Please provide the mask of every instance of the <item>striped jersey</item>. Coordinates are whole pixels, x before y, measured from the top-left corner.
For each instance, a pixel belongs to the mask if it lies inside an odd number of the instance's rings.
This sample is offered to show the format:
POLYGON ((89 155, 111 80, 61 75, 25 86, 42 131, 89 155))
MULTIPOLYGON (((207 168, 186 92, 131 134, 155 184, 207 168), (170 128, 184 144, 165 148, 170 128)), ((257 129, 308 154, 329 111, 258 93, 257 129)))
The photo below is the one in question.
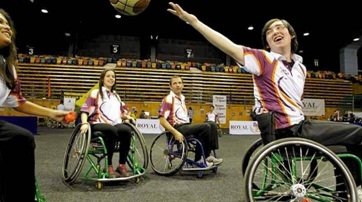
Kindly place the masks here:
POLYGON ((14 66, 13 69, 15 75, 14 76, 16 79, 15 86, 13 89, 9 89, 6 85, 6 84, 3 78, 0 77, 0 107, 17 107, 26 102, 26 99, 22 96, 21 89, 20 81, 18 80, 15 68, 14 66))
POLYGON ((161 107, 159 114, 159 116, 163 117, 173 126, 177 124, 189 123, 189 119, 185 102, 185 98, 184 95, 178 96, 171 91, 170 94, 165 97, 164 98, 162 102, 161 107))
POLYGON ((106 88, 102 86, 103 96, 104 94, 103 101, 99 93, 99 89, 92 90, 82 107, 80 111, 83 112, 88 113, 89 124, 106 123, 111 125, 115 125, 122 122, 121 118, 123 114, 127 114, 128 110, 127 106, 122 102, 116 92, 111 92, 106 88))
POLYGON ((302 63, 302 57, 294 53, 292 57, 294 64, 287 63, 285 57, 279 54, 259 49, 254 49, 247 47, 243 47, 245 64, 244 66, 238 65, 253 75, 255 106, 255 112, 258 114, 265 113, 271 111, 275 111, 275 124, 276 129, 285 128, 297 124, 304 119, 304 114, 302 110, 302 101, 306 76, 306 68, 302 63))

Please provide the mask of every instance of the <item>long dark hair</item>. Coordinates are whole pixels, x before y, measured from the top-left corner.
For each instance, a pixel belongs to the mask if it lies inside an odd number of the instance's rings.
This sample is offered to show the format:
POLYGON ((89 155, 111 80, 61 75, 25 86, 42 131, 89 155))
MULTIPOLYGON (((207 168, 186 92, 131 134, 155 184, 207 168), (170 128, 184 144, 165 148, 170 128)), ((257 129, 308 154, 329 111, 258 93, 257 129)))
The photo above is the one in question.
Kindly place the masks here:
MULTIPOLYGON (((102 88, 104 84, 104 80, 105 76, 108 71, 113 71, 115 75, 115 82, 113 86, 111 88, 111 92, 115 91, 116 89, 116 73, 114 69, 109 68, 105 69, 104 69, 101 74, 100 76, 99 83, 99 91, 102 101, 104 96, 103 93, 102 88)), ((118 99, 118 96, 117 97, 118 99)))
POLYGON ((288 30, 291 36, 294 36, 291 41, 291 49, 292 53, 295 53, 298 49, 298 44, 297 37, 296 33, 294 29, 290 24, 289 22, 283 19, 274 18, 265 23, 265 24, 262 30, 261 36, 262 40, 262 44, 265 50, 270 50, 270 48, 267 42, 266 41, 266 33, 271 25, 275 22, 277 21, 281 21, 283 24, 288 30))
POLYGON ((17 68, 16 64, 17 52, 15 41, 16 36, 15 38, 16 33, 13 20, 12 20, 10 16, 5 10, 0 8, 0 14, 3 15, 8 22, 11 30, 12 31, 11 44, 5 47, 0 49, 0 76, 4 81, 9 89, 13 89, 15 85, 15 73, 13 69, 13 67, 17 68))

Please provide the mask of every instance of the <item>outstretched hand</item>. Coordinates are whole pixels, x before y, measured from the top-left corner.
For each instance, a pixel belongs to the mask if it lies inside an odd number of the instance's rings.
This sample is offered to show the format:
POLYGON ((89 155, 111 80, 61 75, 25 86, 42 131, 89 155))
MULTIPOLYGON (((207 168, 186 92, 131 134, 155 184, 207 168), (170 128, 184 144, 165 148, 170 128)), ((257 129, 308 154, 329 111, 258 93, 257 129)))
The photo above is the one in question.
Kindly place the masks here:
POLYGON ((198 20, 196 16, 192 14, 190 14, 182 9, 179 5, 172 2, 169 2, 169 4, 172 8, 167 9, 167 11, 177 16, 188 24, 192 24, 198 20))
POLYGON ((64 117, 71 112, 59 110, 54 110, 50 117, 51 118, 59 122, 63 123, 64 121, 64 117))

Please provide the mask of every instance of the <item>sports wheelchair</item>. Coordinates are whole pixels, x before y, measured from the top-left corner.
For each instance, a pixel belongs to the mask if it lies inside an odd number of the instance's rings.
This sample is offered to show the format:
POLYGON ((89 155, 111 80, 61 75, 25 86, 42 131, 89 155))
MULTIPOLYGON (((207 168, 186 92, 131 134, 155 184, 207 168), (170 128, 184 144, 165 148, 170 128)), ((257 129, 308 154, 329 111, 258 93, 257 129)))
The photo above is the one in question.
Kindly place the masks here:
POLYGON ((327 147, 308 139, 297 137, 286 137, 269 142, 264 145, 262 139, 256 140, 247 151, 242 161, 242 171, 244 179, 243 190, 245 194, 246 201, 294 201, 298 202, 317 201, 329 202, 334 201, 347 201, 354 202, 358 201, 358 196, 354 179, 349 170, 341 159, 348 159, 356 162, 361 172, 362 168, 362 163, 359 157, 347 152, 346 146, 336 145, 327 147))
POLYGON ((36 191, 35 196, 35 200, 33 201, 40 202, 46 202, 46 201, 45 197, 41 194, 40 188, 37 181, 35 183, 36 191))
MULTIPOLYGON (((108 163, 107 150, 104 143, 101 132, 95 132, 92 134, 90 126, 88 123, 88 130, 86 134, 81 133, 80 129, 82 124, 78 124, 73 131, 64 156, 63 167, 63 181, 70 185, 74 183, 81 173, 81 172, 86 159, 89 164, 88 168, 82 176, 82 179, 96 181, 96 187, 100 190, 103 186, 103 182, 117 181, 121 181, 135 179, 136 184, 140 182, 140 177, 144 175, 147 169, 149 160, 147 147, 143 136, 135 126, 131 123, 123 123, 130 127, 132 131, 131 145, 127 160, 128 167, 132 170, 132 174, 128 177, 110 178, 108 171, 108 163)), ((115 145, 119 148, 119 143, 115 145)), ((117 147, 115 151, 118 151, 117 147)))
MULTIPOLYGON (((156 136, 151 145, 150 150, 150 156, 151 166, 154 172, 159 175, 168 176, 174 175, 180 171, 193 171, 198 172, 197 177, 199 178, 203 177, 204 171, 212 171, 213 173, 217 173, 218 165, 207 166, 207 164, 204 151, 203 150, 202 143, 197 139, 193 137, 184 138, 183 142, 179 142, 174 139, 172 133, 166 131, 156 136), (195 155, 198 151, 204 161, 200 162, 195 161, 195 155)), ((213 152, 214 156, 217 157, 216 151, 214 149, 213 152)))

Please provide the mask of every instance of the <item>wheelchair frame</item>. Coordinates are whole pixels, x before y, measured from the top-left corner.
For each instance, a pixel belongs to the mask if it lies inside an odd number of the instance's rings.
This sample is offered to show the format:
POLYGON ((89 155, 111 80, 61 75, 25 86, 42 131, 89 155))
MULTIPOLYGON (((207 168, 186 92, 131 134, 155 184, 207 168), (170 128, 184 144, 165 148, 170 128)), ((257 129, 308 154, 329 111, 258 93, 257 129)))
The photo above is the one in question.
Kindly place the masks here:
MULTIPOLYGON (((103 138, 99 136, 92 138, 92 134, 89 123, 87 134, 80 133, 81 124, 78 124, 74 130, 69 142, 67 149, 64 156, 63 167, 63 180, 68 184, 73 184, 79 176, 86 160, 90 163, 88 168, 81 177, 82 179, 95 181, 97 182, 96 187, 100 190, 103 186, 103 182, 118 181, 122 181, 134 179, 136 183, 140 183, 140 177, 146 173, 149 160, 147 147, 143 136, 133 124, 129 123, 123 123, 130 127, 132 131, 131 145, 127 160, 127 164, 132 171, 133 175, 127 177, 109 178, 107 150, 103 138), (76 161, 72 166, 72 160, 76 161)), ((120 146, 116 143, 116 147, 120 146)))
POLYGON ((41 194, 39 185, 38 184, 37 179, 35 183, 36 190, 35 197, 35 201, 40 202, 46 202, 46 201, 45 197, 41 194))
POLYGON ((346 152, 345 146, 338 145, 327 147, 308 139, 296 137, 291 137, 276 140, 263 146, 261 138, 254 142, 248 150, 242 160, 242 171, 244 179, 244 192, 247 201, 326 201, 358 201, 358 197, 355 182, 349 170, 343 162, 342 158, 350 158, 354 160, 358 163, 360 171, 362 170, 362 160, 355 155, 346 152), (326 171, 334 172, 333 179, 325 176, 333 176, 326 171))
MULTIPOLYGON (((176 141, 171 133, 166 131, 156 136, 153 141, 150 148, 150 156, 151 166, 154 172, 159 175, 168 176, 174 175, 180 171, 194 171, 198 172, 197 177, 200 178, 203 176, 204 172, 210 170, 214 173, 218 173, 217 172, 218 165, 207 166, 205 155, 203 150, 202 143, 197 139, 192 137, 188 138, 184 138, 183 142, 176 141), (192 158, 196 153, 197 149, 200 149, 201 155, 203 158, 203 162, 197 162, 192 158)), ((214 149, 213 153, 216 158, 217 156, 216 151, 214 149)))

